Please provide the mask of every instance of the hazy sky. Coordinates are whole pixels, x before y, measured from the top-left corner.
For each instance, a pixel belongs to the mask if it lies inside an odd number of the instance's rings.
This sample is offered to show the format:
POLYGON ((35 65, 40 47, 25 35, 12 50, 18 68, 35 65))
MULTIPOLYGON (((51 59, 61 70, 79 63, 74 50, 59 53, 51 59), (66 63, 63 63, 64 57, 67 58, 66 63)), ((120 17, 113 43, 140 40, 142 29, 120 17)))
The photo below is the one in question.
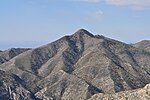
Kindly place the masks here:
POLYGON ((71 34, 81 28, 85 28, 86 29, 94 34, 101 34, 105 36, 110 37, 114 39, 120 40, 127 43, 131 43, 139 41, 145 39, 150 39, 150 0, 0 0, 0 49, 6 49, 12 47, 37 47, 40 45, 51 42, 65 35, 71 34))

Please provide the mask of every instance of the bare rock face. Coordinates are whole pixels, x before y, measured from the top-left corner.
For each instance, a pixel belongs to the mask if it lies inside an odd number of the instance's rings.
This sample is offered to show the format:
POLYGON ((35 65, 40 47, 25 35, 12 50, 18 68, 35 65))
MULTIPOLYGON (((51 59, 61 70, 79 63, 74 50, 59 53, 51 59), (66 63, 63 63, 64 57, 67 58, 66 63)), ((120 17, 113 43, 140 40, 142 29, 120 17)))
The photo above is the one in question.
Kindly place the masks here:
POLYGON ((17 76, 13 74, 7 73, 9 72, 1 71, 0 69, 0 77, 1 75, 0 80, 0 99, 3 100, 23 100, 21 99, 26 100, 30 100, 34 99, 34 98, 33 94, 24 88, 23 83, 24 85, 23 81, 24 80, 22 80, 17 76))
MULTIPOLYGON (((146 84, 150 83, 150 53, 146 51, 130 45, 111 39, 98 35, 94 35, 83 29, 80 29, 72 35, 63 37, 60 39, 44 46, 33 49, 28 50, 20 54, 13 57, 4 57, 7 58, 12 58, 8 61, 0 65, 0 70, 14 75, 23 81, 20 83, 17 79, 16 82, 22 85, 19 88, 27 94, 29 93, 29 99, 55 100, 86 100, 94 98, 98 95, 98 98, 102 98, 99 95, 105 96, 106 95, 112 94, 116 95, 124 91, 141 88, 145 86, 146 84)), ((131 93, 130 92, 126 92, 127 96, 131 93)), ((16 96, 21 92, 17 92, 16 96)), ((19 98, 15 100, 20 100, 19 98)))

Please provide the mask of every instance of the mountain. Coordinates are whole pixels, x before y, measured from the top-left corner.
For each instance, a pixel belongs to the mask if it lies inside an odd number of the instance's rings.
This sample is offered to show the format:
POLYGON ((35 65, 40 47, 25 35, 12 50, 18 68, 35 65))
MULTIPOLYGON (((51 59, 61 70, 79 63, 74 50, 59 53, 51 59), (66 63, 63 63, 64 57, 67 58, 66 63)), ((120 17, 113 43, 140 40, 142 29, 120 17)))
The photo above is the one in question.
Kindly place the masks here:
POLYGON ((8 61, 14 57, 30 49, 28 48, 29 49, 17 48, 12 48, 4 51, 0 51, 0 64, 4 63, 8 61))
MULTIPOLYGON (((99 35, 94 35, 84 29, 80 29, 72 35, 63 37, 53 42, 43 46, 33 49, 28 50, 14 57, 7 62, 0 65, 0 69, 5 73, 9 73, 10 79, 15 78, 11 75, 15 75, 18 79, 13 81, 18 83, 21 88, 21 92, 25 90, 25 93, 29 93, 28 98, 32 100, 36 99, 49 100, 83 100, 92 99, 94 95, 105 94, 114 94, 123 91, 132 91, 132 89, 138 89, 143 87, 150 82, 150 52, 138 48, 128 44, 99 35), (17 82, 19 80, 22 82, 17 82)), ((13 93, 17 96, 21 93, 15 92, 16 88, 12 90, 10 95, 14 98, 13 93)), ((14 86, 13 85, 9 85, 10 89, 14 86)), ((4 84, 2 82, 2 87, 4 84)))
POLYGON ((145 40, 141 41, 137 43, 133 44, 133 46, 137 47, 137 48, 145 50, 150 52, 150 40, 145 40))

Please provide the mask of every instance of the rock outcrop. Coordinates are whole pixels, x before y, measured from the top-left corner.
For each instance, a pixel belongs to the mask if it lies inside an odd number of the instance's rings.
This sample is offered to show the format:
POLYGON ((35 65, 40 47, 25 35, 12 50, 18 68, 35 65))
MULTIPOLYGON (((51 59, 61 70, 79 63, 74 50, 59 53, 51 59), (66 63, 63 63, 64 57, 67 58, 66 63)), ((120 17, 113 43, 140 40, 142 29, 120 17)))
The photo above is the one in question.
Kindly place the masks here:
POLYGON ((0 70, 0 100, 23 100, 21 99, 26 100, 36 99, 33 94, 29 91, 25 89, 23 80, 22 80, 17 76, 14 74, 13 74, 3 71, 0 70))

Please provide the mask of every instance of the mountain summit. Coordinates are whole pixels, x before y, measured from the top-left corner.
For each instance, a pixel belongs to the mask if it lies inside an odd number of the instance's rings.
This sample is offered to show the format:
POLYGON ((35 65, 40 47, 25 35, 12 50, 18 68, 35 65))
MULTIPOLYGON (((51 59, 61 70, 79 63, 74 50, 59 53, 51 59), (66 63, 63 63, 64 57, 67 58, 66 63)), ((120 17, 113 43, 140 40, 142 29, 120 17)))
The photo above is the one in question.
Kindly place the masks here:
MULTIPOLYGON (((0 74, 1 84, 0 93, 0 98, 7 98, 5 99, 13 98, 21 98, 29 100, 35 100, 33 99, 42 100, 86 100, 96 98, 95 95, 106 94, 112 94, 129 90, 141 88, 150 82, 150 54, 148 51, 139 49, 139 48, 121 42, 98 35, 94 35, 84 29, 80 29, 72 35, 64 37, 58 40, 43 46, 34 49, 30 49, 17 55, 4 63, 0 65, 0 74)), ((21 99, 14 99, 19 100, 21 99)))
POLYGON ((94 35, 86 30, 84 29, 79 29, 78 31, 73 34, 74 35, 83 35, 81 36, 86 35, 93 37, 94 35))

